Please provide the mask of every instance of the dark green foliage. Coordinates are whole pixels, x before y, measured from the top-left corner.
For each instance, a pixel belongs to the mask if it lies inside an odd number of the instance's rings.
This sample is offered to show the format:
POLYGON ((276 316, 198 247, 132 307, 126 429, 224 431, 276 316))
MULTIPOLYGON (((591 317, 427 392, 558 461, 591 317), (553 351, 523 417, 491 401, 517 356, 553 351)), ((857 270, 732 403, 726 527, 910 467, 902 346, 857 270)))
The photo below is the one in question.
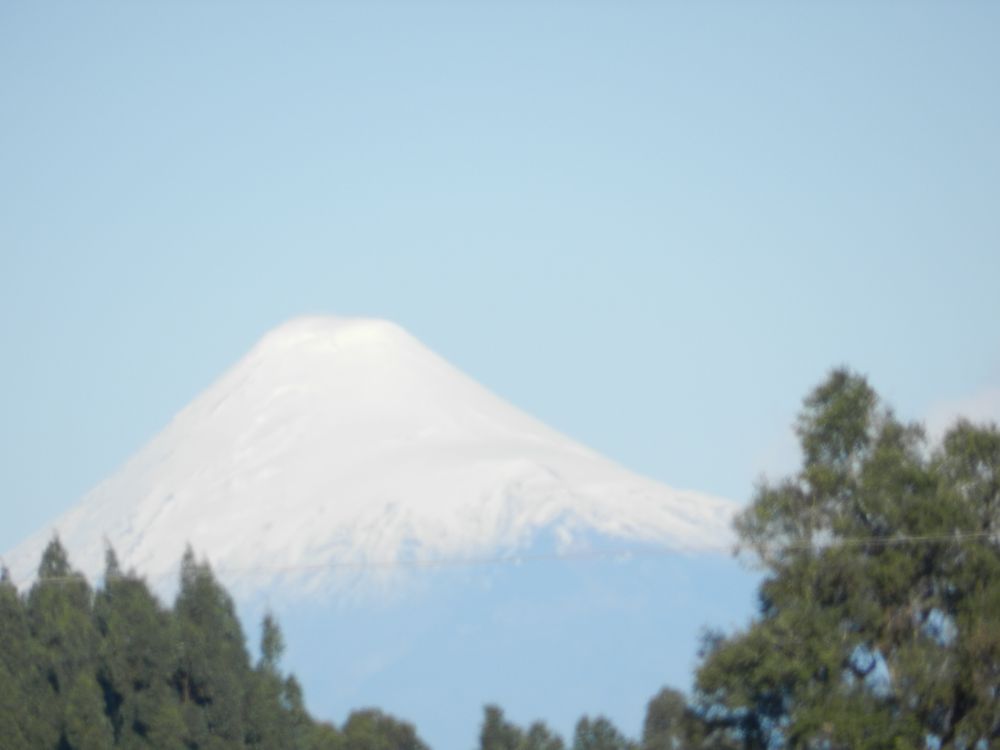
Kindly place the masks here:
POLYGON ((697 744, 699 737, 700 722, 688 706, 686 697, 682 693, 665 687, 648 702, 641 744, 642 750, 684 750, 697 744))
POLYGON ((345 741, 340 731, 330 724, 325 723, 317 723, 311 726, 308 731, 308 738, 304 746, 310 750, 346 750, 345 741))
POLYGON ((756 748, 865 748, 924 747, 929 739, 945 748, 987 747, 1000 739, 1000 432, 961 422, 948 433, 939 449, 928 451, 921 427, 899 422, 862 378, 844 370, 836 371, 808 397, 797 427, 805 460, 796 476, 758 488, 754 502, 736 521, 742 544, 768 573, 760 589, 759 615, 747 630, 728 638, 708 637, 696 681, 706 746, 756 748))
POLYGON ((480 750, 518 750, 523 740, 523 733, 520 728, 506 720, 501 709, 494 705, 487 705, 484 709, 484 718, 480 733, 480 750))
POLYGON ((501 709, 495 705, 486 705, 484 709, 484 717, 481 729, 479 746, 480 750, 564 750, 564 744, 561 738, 550 731, 543 722, 534 722, 526 732, 516 725, 506 720, 501 709))
MULTIPOLYGON (((704 637, 693 702, 666 688, 649 701, 640 745, 627 738, 606 718, 583 717, 576 726, 571 750, 865 750, 930 747, 959 750, 1000 747, 1000 430, 958 422, 933 451, 927 447, 922 428, 898 421, 862 377, 838 369, 806 399, 797 427, 803 454, 802 468, 792 477, 758 486, 752 503, 736 520, 742 551, 764 569, 757 616, 745 630, 728 636, 710 632, 704 637)), ((6 750, 428 750, 412 726, 374 709, 353 712, 341 729, 309 717, 298 680, 280 670, 285 640, 270 613, 263 619, 259 662, 252 666, 232 599, 189 548, 182 559, 180 592, 172 609, 163 608, 140 578, 124 572, 109 548, 103 587, 95 592, 73 567, 56 537, 43 552, 37 583, 23 596, 0 568, 0 746, 6 750)), ((538 721, 526 730, 507 720, 499 706, 485 706, 478 750, 566 750, 563 740, 538 721)))
POLYGON ((521 750, 564 750, 564 744, 562 739, 551 731, 544 723, 537 721, 531 724, 525 735, 521 745, 521 750))
POLYGON ((164 609, 141 578, 121 570, 114 552, 109 549, 103 587, 95 593, 71 565, 59 539, 53 539, 42 556, 38 580, 25 597, 18 593, 5 569, 0 570, 0 746, 5 750, 228 750, 256 748, 263 750, 428 750, 411 725, 374 710, 352 714, 342 732, 329 724, 315 722, 306 711, 299 682, 279 671, 284 639, 272 615, 264 617, 260 663, 252 668, 233 603, 205 563, 198 563, 189 549, 183 558, 180 590, 173 609, 164 609))
POLYGON ((44 687, 39 686, 35 697, 43 706, 33 727, 42 743, 60 742, 68 748, 91 747, 101 736, 99 728, 96 735, 85 730, 82 724, 93 718, 94 707, 100 704, 100 690, 95 677, 98 666, 99 638, 93 615, 93 593, 83 576, 71 570, 65 550, 57 538, 53 538, 44 552, 39 569, 39 579, 27 596, 27 617, 33 643, 32 655, 33 671, 37 670, 43 679, 44 687))
POLYGON ((58 738, 58 729, 45 713, 52 699, 50 686, 44 675, 42 655, 31 633, 25 604, 10 581, 5 568, 0 584, 0 735, 11 748, 31 748, 51 745, 58 738))
POLYGON ((172 678, 181 654, 181 645, 176 625, 170 613, 162 608, 141 579, 122 575, 113 552, 109 551, 104 590, 98 592, 95 602, 95 617, 101 637, 100 665, 98 675, 105 697, 105 706, 119 747, 170 748, 183 729, 179 696, 172 686, 172 678))
POLYGON ((180 695, 188 725, 188 740, 200 746, 225 748, 242 746, 246 732, 244 717, 244 689, 251 681, 251 670, 242 630, 231 598, 216 580, 208 564, 196 562, 189 547, 182 561, 180 590, 174 607, 181 645, 180 662, 173 682, 180 695))
POLYGON ((93 675, 84 671, 80 671, 69 688, 66 699, 64 734, 67 745, 75 750, 103 750, 113 744, 112 727, 105 713, 101 689, 93 675))
POLYGON ((305 738, 309 731, 310 724, 302 702, 301 691, 293 678, 284 679, 280 673, 278 664, 283 647, 283 640, 279 627, 269 612, 263 619, 261 645, 261 660, 254 672, 247 695, 247 746, 260 748, 305 746, 305 738))
POLYGON ((33 747, 28 737, 29 728, 22 713, 26 706, 26 700, 18 679, 5 664, 0 663, 0 737, 4 738, 5 746, 11 750, 29 750, 33 747))
POLYGON ((598 717, 594 719, 585 716, 579 720, 576 726, 574 735, 573 750, 638 750, 638 745, 625 737, 606 717, 598 717))
POLYGON ((261 661, 260 668, 267 671, 276 672, 278 663, 284 651, 284 640, 278 625, 271 613, 267 613, 263 619, 261 643, 261 661))
POLYGON ((345 750, 428 750, 426 745, 419 739, 413 726, 409 723, 400 721, 375 709, 352 712, 343 728, 344 744, 345 750))

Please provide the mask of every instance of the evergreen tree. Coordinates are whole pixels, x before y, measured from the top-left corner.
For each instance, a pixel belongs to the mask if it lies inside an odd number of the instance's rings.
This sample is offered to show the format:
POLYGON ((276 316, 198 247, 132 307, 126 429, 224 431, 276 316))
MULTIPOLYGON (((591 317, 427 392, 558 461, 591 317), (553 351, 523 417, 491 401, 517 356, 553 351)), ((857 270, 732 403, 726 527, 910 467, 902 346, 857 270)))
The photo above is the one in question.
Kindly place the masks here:
POLYGON ((188 730, 188 742, 203 750, 224 750, 243 747, 246 734, 244 688, 250 682, 251 671, 242 630, 231 598, 216 580, 208 564, 196 562, 192 549, 188 548, 182 560, 180 589, 174 608, 182 648, 174 681, 183 705, 182 710, 188 730))
POLYGON ((31 729, 27 724, 25 714, 28 704, 20 680, 12 673, 5 663, 0 662, 0 736, 4 741, 4 746, 10 750, 31 750, 34 746, 29 736, 31 729))
POLYGON ((309 747, 316 737, 315 726, 305 707, 302 687, 294 675, 288 675, 284 680, 281 701, 286 713, 285 719, 290 735, 292 747, 309 747))
POLYGON ((285 648, 284 639, 279 626, 272 614, 268 612, 264 617, 262 623, 261 648, 261 656, 260 669, 277 674, 279 662, 285 648))
POLYGON ((205 563, 198 563, 189 548, 182 560, 181 588, 173 610, 165 610, 135 573, 123 573, 113 550, 108 549, 103 587, 95 594, 81 575, 73 570, 60 541, 55 537, 43 553, 38 579, 26 598, 19 596, 5 568, 0 567, 0 747, 12 750, 101 750, 114 747, 130 750, 229 750, 246 747, 281 750, 428 750, 411 725, 375 710, 354 712, 340 732, 332 725, 313 721, 305 708, 301 686, 294 676, 280 673, 280 660, 284 646, 279 625, 269 613, 263 620, 260 662, 252 669, 232 600, 205 563))
POLYGON ((552 732, 543 722, 537 721, 531 724, 524 737, 520 746, 521 750, 564 750, 564 743, 561 737, 552 732))
POLYGON ((413 726, 407 722, 403 722, 375 709, 369 709, 353 712, 348 718, 343 728, 344 746, 346 750, 428 750, 427 746, 419 739, 413 726))
POLYGON ((108 548, 104 588, 96 594, 94 612, 101 640, 98 678, 104 693, 107 713, 115 734, 117 746, 125 748, 174 748, 184 732, 178 695, 171 685, 171 677, 180 657, 180 644, 171 614, 164 610, 143 581, 133 574, 123 576, 113 550, 108 548))
POLYGON ((542 722, 536 721, 525 731, 505 718, 502 710, 498 706, 490 704, 484 707, 484 718, 480 731, 479 746, 480 750, 564 750, 564 744, 561 738, 555 734, 542 722))
POLYGON ((28 595, 27 608, 28 621, 35 648, 36 666, 44 677, 47 689, 36 697, 45 708, 38 729, 45 739, 43 747, 49 745, 48 738, 54 734, 65 747, 75 748, 74 741, 89 744, 91 735, 79 732, 79 722, 93 718, 93 707, 101 705, 103 698, 100 687, 95 678, 99 638, 92 617, 92 591, 82 575, 71 569, 66 552, 58 538, 54 537, 45 549, 39 568, 38 579, 28 595))
POLYGON ((341 732, 329 723, 321 722, 313 725, 309 732, 309 736, 305 746, 309 750, 346 750, 345 740, 341 732))
POLYGON ((594 719, 585 716, 580 719, 575 728, 573 750, 638 750, 636 744, 628 739, 606 718, 600 716, 594 719))
POLYGON ((290 689, 279 671, 279 662, 284 646, 280 629, 272 615, 268 612, 263 619, 261 642, 261 658, 253 674, 247 694, 247 746, 265 748, 280 747, 285 748, 300 747, 307 744, 302 735, 302 728, 308 724, 297 686, 290 689))
POLYGON ((484 709, 484 718, 480 733, 480 750, 519 750, 524 740, 523 732, 514 724, 505 719, 502 709, 495 705, 486 705, 484 709))
POLYGON ((54 736, 46 736, 44 720, 38 707, 46 697, 47 686, 37 667, 38 656, 35 652, 24 605, 10 579, 9 571, 4 566, 0 572, 0 737, 11 750, 27 750, 54 741, 54 736))
POLYGON ((641 746, 642 750, 684 750, 694 747, 698 741, 697 735, 700 722, 689 708, 685 696, 678 691, 668 688, 664 688, 649 701, 644 722, 641 746))
POLYGON ((104 709, 101 690, 92 673, 82 670, 76 674, 67 694, 65 712, 64 735, 64 746, 73 750, 105 750, 111 747, 114 741, 112 728, 104 709))

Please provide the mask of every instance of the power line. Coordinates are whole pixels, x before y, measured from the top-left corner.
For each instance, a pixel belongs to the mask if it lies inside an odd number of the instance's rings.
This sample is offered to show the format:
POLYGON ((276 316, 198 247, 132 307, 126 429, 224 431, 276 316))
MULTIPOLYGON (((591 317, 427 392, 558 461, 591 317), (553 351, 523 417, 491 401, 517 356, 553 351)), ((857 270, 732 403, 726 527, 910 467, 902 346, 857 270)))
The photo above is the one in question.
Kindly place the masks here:
MULTIPOLYGON (((293 572, 319 572, 339 570, 367 571, 401 569, 434 569, 464 567, 481 567, 517 565, 538 562, 581 562, 606 559, 622 561, 642 557, 659 557, 678 554, 708 552, 723 553, 755 548, 752 544, 722 546, 674 547, 653 545, 557 552, 527 552, 503 555, 447 558, 412 558, 373 560, 338 560, 275 566, 213 567, 213 572, 220 577, 242 577, 265 576, 274 577, 293 572)), ((978 540, 989 540, 998 536, 995 532, 981 531, 915 535, 897 535, 889 537, 852 537, 832 539, 828 542, 807 541, 782 543, 764 547, 764 552, 782 553, 788 551, 822 551, 843 547, 888 547, 909 544, 925 544, 946 542, 963 543, 978 540)), ((148 576, 125 574, 113 576, 111 580, 161 580, 179 576, 179 564, 170 571, 148 576)), ((58 584, 85 583, 87 579, 81 574, 37 579, 34 583, 58 584)))

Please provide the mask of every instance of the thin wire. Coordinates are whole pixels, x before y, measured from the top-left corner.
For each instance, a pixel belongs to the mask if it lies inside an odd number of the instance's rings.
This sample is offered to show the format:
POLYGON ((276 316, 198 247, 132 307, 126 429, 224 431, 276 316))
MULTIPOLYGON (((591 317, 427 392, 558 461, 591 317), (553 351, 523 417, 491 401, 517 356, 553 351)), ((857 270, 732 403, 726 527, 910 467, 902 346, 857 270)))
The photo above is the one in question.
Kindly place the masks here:
MULTIPOLYGON (((604 559, 629 559, 637 557, 655 557, 677 554, 707 552, 734 552, 744 547, 733 545, 690 548, 661 546, 628 547, 570 552, 536 553, 522 553, 507 555, 457 558, 336 561, 278 566, 224 567, 215 568, 214 572, 221 577, 276 576, 290 572, 320 572, 328 570, 349 570, 422 569, 511 565, 547 561, 575 562, 604 559)), ((773 545, 772 552, 804 550, 819 551, 841 547, 871 546, 882 547, 910 544, 988 540, 996 536, 995 532, 960 532, 948 534, 901 535, 889 537, 860 537, 835 539, 827 543, 804 541, 773 545)), ((177 576, 178 566, 170 571, 150 576, 135 576, 128 574, 111 576, 109 580, 157 580, 177 576)), ((35 583, 87 583, 83 574, 77 575, 36 579, 35 583)), ((743 545, 752 550, 754 545, 743 545)))

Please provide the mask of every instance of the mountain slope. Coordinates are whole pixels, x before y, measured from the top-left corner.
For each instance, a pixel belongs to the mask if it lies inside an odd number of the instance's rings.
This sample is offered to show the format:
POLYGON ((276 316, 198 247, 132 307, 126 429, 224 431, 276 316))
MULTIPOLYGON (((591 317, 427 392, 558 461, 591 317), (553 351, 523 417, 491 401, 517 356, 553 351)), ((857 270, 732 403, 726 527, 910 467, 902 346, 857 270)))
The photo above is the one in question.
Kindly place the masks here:
POLYGON ((76 565, 93 578, 102 570, 105 539, 115 547, 123 564, 147 575, 155 586, 168 587, 186 543, 207 555, 228 584, 259 587, 280 579, 282 592, 295 594, 338 585, 352 565, 380 566, 402 560, 442 560, 527 548, 543 530, 567 550, 589 535, 662 544, 681 549, 715 548, 728 539, 732 503, 697 493, 675 490, 631 473, 510 406, 447 364, 399 327, 385 321, 318 317, 294 320, 269 333, 246 356, 174 418, 172 422, 117 473, 94 489, 74 508, 4 557, 18 582, 30 580, 45 542, 57 530, 76 565))

